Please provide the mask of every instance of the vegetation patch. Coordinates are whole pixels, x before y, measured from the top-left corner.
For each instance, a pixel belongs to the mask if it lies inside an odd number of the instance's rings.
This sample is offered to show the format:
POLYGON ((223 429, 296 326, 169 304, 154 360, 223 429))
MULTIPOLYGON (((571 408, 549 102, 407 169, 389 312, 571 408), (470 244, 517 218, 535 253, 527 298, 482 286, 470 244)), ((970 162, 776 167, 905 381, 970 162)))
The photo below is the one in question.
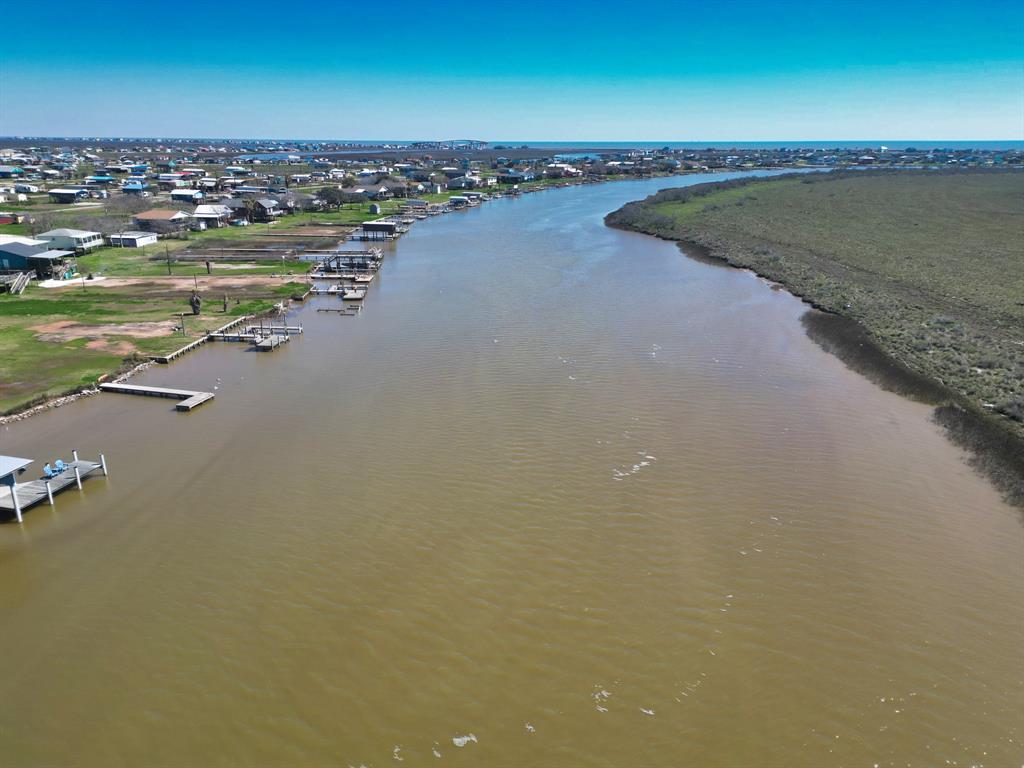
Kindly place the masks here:
POLYGON ((1020 243, 1024 242, 1024 173, 1012 171, 959 170, 955 171, 856 171, 739 179, 663 191, 608 214, 607 224, 688 243, 683 249, 704 259, 715 258, 734 266, 748 268, 781 284, 825 313, 810 313, 803 321, 811 337, 855 368, 889 389, 942 407, 936 415, 957 443, 976 451, 975 465, 985 470, 1018 504, 1024 497, 1008 477, 1024 478, 1024 456, 1000 447, 1006 443, 1024 445, 1024 264, 1020 243))

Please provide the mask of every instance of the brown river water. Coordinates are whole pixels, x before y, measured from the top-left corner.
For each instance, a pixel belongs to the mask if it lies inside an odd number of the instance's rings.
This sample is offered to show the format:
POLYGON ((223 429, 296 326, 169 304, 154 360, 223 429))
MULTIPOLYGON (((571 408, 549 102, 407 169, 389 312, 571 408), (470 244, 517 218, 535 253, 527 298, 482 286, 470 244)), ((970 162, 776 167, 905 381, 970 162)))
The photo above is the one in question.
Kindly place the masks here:
POLYGON ((710 180, 703 175, 547 191, 419 223, 391 250, 358 318, 314 312, 339 300, 322 296, 290 314, 307 332, 271 355, 245 352, 239 345, 208 345, 167 368, 148 370, 138 382, 217 391, 216 400, 191 414, 174 413, 170 401, 106 394, 0 429, 0 452, 44 460, 75 448, 88 458, 104 451, 112 472, 27 513, 25 525, 0 524, 0 764, 12 766, 394 766, 1020 766, 1024 760, 1024 529, 1019 512, 1007 506, 929 419, 930 409, 884 392, 811 343, 798 323, 805 306, 750 274, 686 259, 672 243, 603 227, 604 213, 667 186, 710 180))

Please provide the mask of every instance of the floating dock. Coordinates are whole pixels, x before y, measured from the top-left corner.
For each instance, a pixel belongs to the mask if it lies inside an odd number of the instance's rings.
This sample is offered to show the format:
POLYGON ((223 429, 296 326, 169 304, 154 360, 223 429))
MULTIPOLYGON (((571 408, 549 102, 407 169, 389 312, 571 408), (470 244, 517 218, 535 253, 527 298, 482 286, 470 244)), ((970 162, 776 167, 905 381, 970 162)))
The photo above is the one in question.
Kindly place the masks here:
POLYGON ((103 383, 98 386, 102 391, 126 394, 167 398, 179 400, 175 407, 179 411, 187 412, 214 398, 214 393, 140 385, 134 385, 119 383, 103 383))

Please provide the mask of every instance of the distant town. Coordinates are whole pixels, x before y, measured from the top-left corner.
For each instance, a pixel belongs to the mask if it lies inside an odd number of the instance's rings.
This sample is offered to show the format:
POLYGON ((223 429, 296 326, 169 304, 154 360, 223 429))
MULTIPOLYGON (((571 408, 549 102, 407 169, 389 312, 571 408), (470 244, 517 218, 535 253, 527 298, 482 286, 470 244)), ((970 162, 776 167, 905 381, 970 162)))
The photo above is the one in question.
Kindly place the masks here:
POLYGON ((200 142, 196 140, 61 140, 21 144, 6 138, 0 151, 0 271, 34 270, 40 278, 72 277, 69 258, 103 246, 143 247, 180 231, 264 223, 299 212, 314 212, 338 204, 438 196, 474 190, 493 191, 525 188, 551 181, 597 181, 618 177, 646 177, 659 174, 812 167, 1020 167, 1024 161, 1024 150, 920 149, 913 147, 836 148, 690 149, 552 149, 502 145, 472 139, 371 145, 321 142, 200 142), (76 213, 85 217, 73 226, 47 226, 76 213), (1 228, 5 225, 24 225, 31 239, 1 228))

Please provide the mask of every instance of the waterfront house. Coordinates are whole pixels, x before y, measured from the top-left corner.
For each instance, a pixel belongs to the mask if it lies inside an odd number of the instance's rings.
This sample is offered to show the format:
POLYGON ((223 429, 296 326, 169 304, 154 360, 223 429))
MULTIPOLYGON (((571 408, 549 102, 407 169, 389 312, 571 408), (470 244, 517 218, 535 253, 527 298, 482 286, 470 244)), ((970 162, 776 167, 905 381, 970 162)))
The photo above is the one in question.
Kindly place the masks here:
POLYGON ((184 231, 188 226, 191 219, 190 214, 176 209, 154 209, 137 214, 134 218, 135 225, 140 230, 162 234, 184 231))
POLYGON ((11 272, 34 272, 38 278, 43 279, 66 276, 74 271, 74 251, 49 248, 47 242, 43 241, 24 239, 28 242, 10 241, 0 244, 0 271, 11 272))
POLYGON ((37 235, 38 239, 47 242, 51 248, 72 251, 76 253, 83 253, 103 245, 103 235, 99 232, 90 231, 67 228, 59 228, 37 235))
POLYGON ((131 231, 112 234, 107 236, 108 243, 112 246, 126 248, 140 248, 150 245, 156 245, 158 238, 157 234, 152 232, 131 231))
POLYGON ((0 178, 14 178, 21 177, 25 172, 23 168, 15 166, 4 165, 0 165, 0 178))
POLYGON ((521 184, 530 181, 532 181, 535 177, 532 171, 506 171, 499 174, 497 178, 498 182, 504 184, 521 184))
POLYGON ((470 189, 474 189, 483 184, 480 177, 465 175, 449 179, 448 184, 448 189, 458 189, 463 190, 470 189))

